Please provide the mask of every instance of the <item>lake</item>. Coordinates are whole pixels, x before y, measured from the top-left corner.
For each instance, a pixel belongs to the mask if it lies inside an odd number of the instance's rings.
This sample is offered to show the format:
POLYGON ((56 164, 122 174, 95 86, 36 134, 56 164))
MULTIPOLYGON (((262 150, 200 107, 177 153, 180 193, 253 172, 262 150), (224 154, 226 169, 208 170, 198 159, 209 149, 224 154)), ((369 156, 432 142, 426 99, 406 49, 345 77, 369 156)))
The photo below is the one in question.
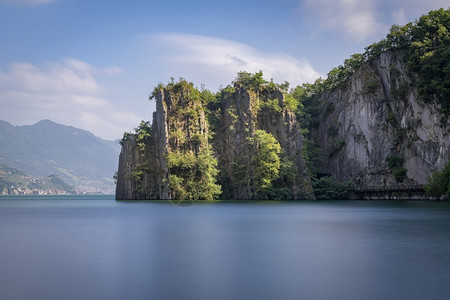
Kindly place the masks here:
POLYGON ((450 299, 450 204, 427 202, 354 201, 266 202, 232 202, 200 203, 179 206, 169 202, 116 202, 110 196, 31 196, 27 197, 0 197, 0 299, 360 299, 450 299))

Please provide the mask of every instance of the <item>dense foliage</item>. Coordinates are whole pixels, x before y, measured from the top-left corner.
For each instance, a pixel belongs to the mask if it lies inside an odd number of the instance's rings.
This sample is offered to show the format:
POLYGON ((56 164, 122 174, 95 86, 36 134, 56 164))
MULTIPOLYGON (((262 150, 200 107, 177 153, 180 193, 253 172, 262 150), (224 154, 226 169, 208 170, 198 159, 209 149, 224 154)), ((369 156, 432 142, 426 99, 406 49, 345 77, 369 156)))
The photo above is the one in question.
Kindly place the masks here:
POLYGON ((427 185, 425 189, 427 195, 436 199, 439 199, 444 196, 448 199, 450 199, 450 160, 445 166, 442 171, 437 171, 430 176, 427 185))
POLYGON ((272 186, 267 190, 268 199, 275 200, 290 200, 295 199, 294 190, 298 180, 299 180, 297 172, 294 161, 290 158, 281 156, 280 161, 279 177, 272 181, 272 186))
POLYGON ((255 178, 257 193, 267 193, 272 184, 273 181, 279 177, 280 167, 280 159, 281 147, 279 143, 272 134, 268 133, 263 130, 256 130, 255 134, 249 141, 254 146, 255 150, 254 160, 255 168, 254 178, 255 178))
MULTIPOLYGON (((150 171, 149 167, 149 163, 152 158, 151 157, 150 149, 152 134, 152 128, 149 121, 144 121, 142 120, 138 126, 134 129, 135 133, 133 134, 125 132, 122 139, 120 140, 120 144, 123 145, 131 140, 133 136, 138 150, 140 154, 141 158, 140 162, 134 166, 133 171, 126 175, 126 177, 135 182, 136 190, 132 191, 136 194, 140 196, 143 192, 141 187, 144 175, 150 171)), ((113 177, 116 182, 119 175, 115 174, 113 177)))
POLYGON ((403 26, 394 25, 385 39, 366 48, 365 59, 370 60, 378 57, 382 52, 393 51, 399 52, 405 59, 408 63, 411 69, 419 75, 419 79, 417 83, 419 96, 425 101, 432 101, 436 99, 442 106, 443 121, 446 122, 450 113, 450 9, 439 9, 424 15, 414 22, 411 22, 403 26))
POLYGON ((168 182, 172 199, 189 200, 214 200, 221 192, 221 188, 216 182, 216 177, 218 173, 217 166, 217 161, 214 157, 210 148, 211 147, 203 147, 197 156, 193 153, 176 151, 168 153, 166 158, 169 169, 169 173, 168 182))
POLYGON ((403 166, 404 160, 402 157, 396 156, 388 156, 387 159, 388 166, 392 171, 392 173, 397 182, 403 182, 404 179, 406 175, 407 171, 403 166))
POLYGON ((316 199, 321 200, 331 200, 348 199, 349 193, 353 191, 354 187, 353 183, 349 182, 342 182, 344 183, 337 182, 330 176, 325 176, 318 179, 313 179, 313 186, 316 198, 316 199))
MULTIPOLYGON (((416 83, 420 99, 427 102, 436 100, 441 106, 442 122, 446 123, 450 114, 450 9, 439 9, 422 16, 417 20, 403 26, 393 25, 385 38, 367 47, 362 55, 358 53, 345 60, 343 65, 333 68, 327 75, 327 79, 319 79, 314 83, 301 86, 307 89, 309 93, 318 95, 330 90, 342 87, 355 72, 364 64, 379 58, 382 53, 389 52, 398 53, 407 62, 409 66, 418 76, 416 83)), ((394 99, 405 90, 405 85, 398 90, 392 90, 394 99)), ((367 93, 375 86, 366 86, 367 93)))
MULTIPOLYGON (((324 176, 320 172, 321 165, 323 160, 323 155, 333 156, 342 148, 345 143, 344 139, 337 139, 329 145, 328 149, 323 149, 315 142, 316 138, 314 129, 318 127, 320 122, 321 117, 335 109, 330 105, 324 105, 325 109, 321 109, 321 103, 318 97, 328 88, 332 88, 340 86, 351 74, 359 65, 360 56, 355 56, 351 59, 346 61, 347 71, 342 67, 338 67, 332 74, 329 80, 318 79, 314 84, 304 84, 291 90, 290 96, 297 101, 297 119, 303 131, 304 143, 303 154, 310 176, 314 193, 317 199, 345 199, 354 188, 352 182, 337 182, 332 176, 324 176)), ((329 128, 330 134, 337 136, 337 128, 329 128)))
POLYGON ((169 171, 168 179, 167 179, 172 199, 189 200, 214 200, 221 192, 220 186, 215 182, 218 174, 217 164, 217 160, 214 156, 206 135, 201 125, 206 119, 205 114, 211 113, 205 110, 210 102, 213 103, 216 96, 207 90, 200 91, 194 87, 193 83, 181 79, 176 83, 172 81, 166 86, 161 86, 156 89, 165 93, 171 100, 172 109, 167 116, 167 124, 169 132, 169 148, 165 158, 169 171), (181 123, 189 127, 182 130, 181 123))
MULTIPOLYGON (((289 91, 289 83, 278 84, 264 79, 262 70, 253 74, 245 71, 239 72, 233 84, 223 88, 216 94, 202 88, 200 92, 193 84, 181 78, 179 82, 172 80, 167 84, 158 84, 150 95, 150 99, 155 99, 164 93, 165 97, 188 100, 184 103, 172 103, 176 108, 169 113, 169 144, 172 149, 166 156, 169 172, 168 183, 173 197, 183 199, 214 199, 220 194, 221 188, 216 179, 225 187, 225 195, 230 196, 234 185, 253 183, 258 199, 290 199, 295 183, 298 179, 293 161, 283 155, 280 144, 272 134, 256 128, 247 129, 247 141, 253 150, 251 154, 251 168, 244 157, 238 158, 233 164, 234 178, 218 172, 216 159, 208 142, 220 128, 221 117, 226 113, 233 121, 231 128, 238 122, 238 113, 232 109, 224 112, 224 101, 235 94, 239 86, 248 90, 252 100, 257 99, 252 105, 263 115, 278 115, 285 109, 295 112, 304 137, 303 154, 317 199, 344 199, 355 187, 349 182, 340 183, 320 171, 323 158, 332 157, 345 145, 345 140, 339 137, 338 125, 330 125, 328 129, 330 140, 328 148, 322 150, 315 141, 314 133, 321 120, 336 109, 332 103, 323 102, 320 96, 337 88, 344 88, 351 76, 365 64, 370 63, 379 58, 382 53, 391 52, 404 59, 414 73, 412 85, 417 87, 419 99, 428 102, 435 101, 441 105, 442 124, 446 125, 450 111, 450 9, 440 9, 423 16, 414 22, 402 26, 394 25, 384 39, 367 47, 364 53, 353 55, 328 73, 326 79, 319 78, 312 84, 306 83, 289 91), (207 137, 200 133, 198 125, 202 123, 200 118, 205 118, 210 130, 207 137), (181 129, 176 119, 183 118, 190 127, 181 129), (275 91, 282 91, 284 101, 273 97, 275 91)), ((450 169, 448 164, 442 172, 437 172, 431 177, 427 192, 430 196, 439 197, 450 192, 449 179, 450 169)), ((401 183, 406 175, 403 158, 394 155, 387 158, 387 164, 396 180, 401 183)), ((138 148, 143 151, 151 139, 151 126, 143 121, 136 130, 138 148)), ((401 82, 391 88, 392 99, 398 100, 404 99, 411 83, 401 82)), ((363 88, 363 94, 373 94, 380 86, 380 80, 368 78, 363 88)), ((386 116, 386 122, 396 129, 398 121, 392 109, 386 116)), ((400 142, 403 136, 400 130, 395 138, 400 142)), ((130 134, 125 134, 121 144, 130 139, 130 134)))
MULTIPOLYGON (((333 156, 343 145, 341 140, 337 139, 326 149, 322 149, 314 142, 316 138, 312 133, 323 117, 334 109, 332 103, 323 103, 320 97, 325 93, 337 88, 343 88, 350 77, 364 64, 379 58, 383 52, 394 52, 404 59, 412 70, 418 75, 416 84, 419 96, 424 101, 436 101, 441 104, 442 122, 446 123, 450 114, 450 9, 440 9, 423 16, 414 22, 409 23, 404 26, 393 25, 386 38, 367 47, 365 52, 361 54, 354 54, 341 65, 331 70, 327 75, 326 79, 319 79, 311 84, 307 83, 292 89, 289 94, 297 103, 297 118, 303 130, 305 140, 303 152, 313 183, 313 187, 318 198, 324 193, 324 189, 329 188, 331 194, 339 189, 335 184, 322 184, 329 183, 334 179, 330 177, 321 177, 319 171, 323 155, 333 156)), ((403 166, 403 158, 395 156, 388 157, 388 165, 395 179, 399 182, 403 182, 407 171, 403 166)), ((392 88, 392 98, 397 99, 403 99, 408 87, 403 83, 396 88, 392 88)), ((373 93, 380 83, 376 81, 367 81, 365 88, 365 93, 373 93)), ((397 123, 394 113, 390 112, 386 121, 395 127, 397 123)), ((401 131, 397 135, 398 139, 402 138, 401 131)), ((329 128, 330 135, 334 132, 333 128, 329 128)))
POLYGON ((257 72, 254 74, 248 72, 243 71, 239 72, 235 81, 235 82, 239 82, 241 84, 245 87, 251 89, 257 89, 268 82, 263 78, 263 72, 261 71, 257 72))
POLYGON ((151 141, 152 135, 152 128, 149 121, 143 121, 143 119, 137 128, 135 128, 136 136, 136 140, 138 148, 141 151, 145 151, 145 146, 151 141))

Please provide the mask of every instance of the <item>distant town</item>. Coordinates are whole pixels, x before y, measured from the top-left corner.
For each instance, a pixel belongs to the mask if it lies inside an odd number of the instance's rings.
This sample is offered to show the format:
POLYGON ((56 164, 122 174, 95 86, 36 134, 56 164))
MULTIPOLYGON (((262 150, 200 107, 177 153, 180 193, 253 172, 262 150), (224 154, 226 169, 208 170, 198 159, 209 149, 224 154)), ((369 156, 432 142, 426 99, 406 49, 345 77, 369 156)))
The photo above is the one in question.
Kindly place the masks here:
POLYGON ((83 194, 115 194, 113 175, 117 168, 120 146, 118 142, 102 140, 91 133, 71 126, 62 125, 49 120, 44 120, 32 125, 16 126, 0 119, 0 195, 50 195, 83 194))
POLYGON ((0 195, 61 195, 78 194, 82 195, 95 194, 102 194, 107 195, 114 194, 114 189, 99 189, 94 187, 88 186, 84 186, 74 187, 73 191, 62 190, 54 189, 45 189, 35 188, 31 189, 27 187, 20 187, 11 186, 9 187, 5 187, 0 193, 0 195))
POLYGON ((0 186, 0 195, 50 195, 89 194, 114 194, 114 188, 108 187, 100 187, 95 183, 83 185, 71 186, 62 181, 58 176, 54 174, 43 178, 18 173, 17 170, 11 169, 6 170, 1 170, 0 179, 2 179, 2 183, 0 186))

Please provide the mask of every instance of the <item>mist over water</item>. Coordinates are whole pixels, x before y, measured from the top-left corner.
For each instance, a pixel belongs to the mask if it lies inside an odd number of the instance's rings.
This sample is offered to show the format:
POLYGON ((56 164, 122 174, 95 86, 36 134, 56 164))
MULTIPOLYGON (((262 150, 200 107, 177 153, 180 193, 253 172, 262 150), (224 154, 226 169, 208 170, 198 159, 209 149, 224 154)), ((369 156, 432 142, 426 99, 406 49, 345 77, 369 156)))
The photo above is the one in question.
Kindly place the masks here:
POLYGON ((446 299, 450 293, 450 207, 449 203, 333 201, 325 202, 242 202, 196 203, 189 206, 178 206, 168 202, 120 202, 92 197, 69 196, 54 200, 40 197, 0 198, 0 294, 3 299, 446 299))

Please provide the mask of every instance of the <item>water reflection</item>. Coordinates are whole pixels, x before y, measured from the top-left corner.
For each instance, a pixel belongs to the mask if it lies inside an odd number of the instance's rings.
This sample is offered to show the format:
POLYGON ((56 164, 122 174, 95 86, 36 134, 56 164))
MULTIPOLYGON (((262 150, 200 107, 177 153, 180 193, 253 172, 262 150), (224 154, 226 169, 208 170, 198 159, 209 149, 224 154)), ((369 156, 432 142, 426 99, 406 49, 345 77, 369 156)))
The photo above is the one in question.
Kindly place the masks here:
POLYGON ((0 294, 6 299, 292 299, 446 299, 450 289, 447 283, 450 278, 450 209, 448 204, 377 202, 226 203, 200 204, 181 209, 168 203, 96 201, 31 201, 13 202, 0 200, 0 294))

